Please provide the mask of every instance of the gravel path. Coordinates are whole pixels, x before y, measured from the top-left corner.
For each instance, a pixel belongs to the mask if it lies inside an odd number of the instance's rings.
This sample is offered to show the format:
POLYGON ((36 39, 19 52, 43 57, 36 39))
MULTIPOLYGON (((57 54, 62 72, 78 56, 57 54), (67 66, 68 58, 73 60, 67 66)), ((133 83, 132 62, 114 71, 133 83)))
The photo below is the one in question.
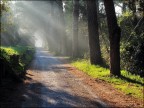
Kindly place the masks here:
POLYGON ((91 90, 88 86, 81 81, 82 79, 79 78, 70 73, 68 70, 63 67, 61 62, 55 57, 51 56, 47 51, 37 51, 35 57, 35 58, 30 69, 29 68, 27 77, 31 80, 29 84, 27 85, 25 89, 26 92, 23 94, 24 100, 22 103, 22 107, 93 107, 97 108, 107 107, 107 105, 98 98, 91 90))

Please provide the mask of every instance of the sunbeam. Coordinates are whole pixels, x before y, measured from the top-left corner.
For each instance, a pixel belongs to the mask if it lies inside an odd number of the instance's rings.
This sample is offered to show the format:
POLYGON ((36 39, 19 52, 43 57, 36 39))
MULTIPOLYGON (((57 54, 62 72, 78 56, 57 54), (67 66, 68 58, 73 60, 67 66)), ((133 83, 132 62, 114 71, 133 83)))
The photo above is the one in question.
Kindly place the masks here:
MULTIPOLYGON (((63 35, 65 29, 63 24, 61 21, 61 16, 56 13, 58 13, 60 12, 57 4, 56 2, 53 6, 55 7, 52 7, 52 3, 49 1, 16 1, 11 3, 11 12, 13 16, 14 24, 16 26, 18 33, 19 36, 17 37, 24 38, 25 35, 27 39, 29 37, 32 39, 36 39, 30 42, 33 42, 34 46, 39 47, 39 46, 44 47, 42 46, 47 45, 46 43, 48 43, 48 46, 49 46, 53 49, 57 50, 60 48, 55 49, 56 47, 60 47, 63 45, 59 45, 62 43, 60 39, 62 34, 64 37, 64 33, 63 35), (44 31, 42 32, 41 32, 37 34, 37 31, 44 31), (59 17, 59 21, 57 18, 55 17, 59 17), (34 36, 36 38, 31 38, 34 36), (53 8, 54 10, 51 9, 53 8), (43 41, 46 40, 48 41, 43 41), (38 35, 35 35, 36 34, 38 35)), ((17 42, 20 44, 21 41, 17 42)), ((4 41, 6 40, 2 40, 0 41, 4 41)))

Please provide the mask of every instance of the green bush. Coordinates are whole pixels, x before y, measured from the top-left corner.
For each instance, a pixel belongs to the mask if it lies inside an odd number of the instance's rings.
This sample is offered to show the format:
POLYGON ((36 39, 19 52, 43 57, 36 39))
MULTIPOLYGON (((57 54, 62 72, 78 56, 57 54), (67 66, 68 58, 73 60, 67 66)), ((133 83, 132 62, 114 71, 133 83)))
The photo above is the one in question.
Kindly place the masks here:
POLYGON ((26 68, 32 59, 34 54, 34 49, 30 47, 20 46, 10 47, 6 47, 2 46, 4 47, 0 47, 0 53, 1 51, 0 56, 0 58, 2 58, 6 60, 8 64, 11 68, 12 71, 16 73, 13 74, 19 75, 24 74, 24 72, 26 68), (10 60, 12 56, 18 56, 19 58, 18 63, 15 64, 13 63, 18 61, 12 61, 10 60))
MULTIPOLYGON (((143 27, 144 29, 144 24, 134 25, 134 20, 133 16, 131 12, 125 12, 119 19, 119 23, 122 30, 122 34, 121 47, 121 67, 122 69, 126 69, 129 72, 135 74, 137 74, 144 77, 144 64, 143 66, 144 62, 144 34, 143 27), (136 28, 138 29, 135 29, 136 28)), ((142 18, 137 18, 138 21, 142 20, 140 19, 142 18)))

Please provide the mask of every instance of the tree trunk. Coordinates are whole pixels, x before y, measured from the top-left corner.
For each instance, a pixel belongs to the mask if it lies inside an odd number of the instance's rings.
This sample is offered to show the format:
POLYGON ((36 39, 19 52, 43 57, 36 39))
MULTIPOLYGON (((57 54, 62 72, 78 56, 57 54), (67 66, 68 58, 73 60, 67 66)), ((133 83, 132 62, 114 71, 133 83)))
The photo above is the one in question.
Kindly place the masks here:
POLYGON ((90 54, 90 58, 91 64, 100 65, 102 64, 102 61, 100 47, 99 38, 98 23, 97 9, 96 5, 98 5, 95 3, 98 3, 94 0, 87 0, 87 4, 88 18, 88 24, 89 40, 90 54))
POLYGON ((59 0, 58 2, 59 6, 59 10, 60 18, 59 17, 60 25, 60 29, 59 27, 60 31, 60 36, 61 40, 60 38, 61 43, 60 41, 61 53, 62 55, 66 55, 66 46, 67 48, 66 43, 66 37, 65 24, 64 16, 63 9, 63 4, 62 0, 59 0))
POLYGON ((54 22, 56 20, 56 16, 54 10, 55 12, 54 8, 55 6, 54 2, 55 4, 55 0, 51 1, 50 2, 50 15, 48 19, 51 19, 52 21, 50 24, 48 21, 49 26, 48 24, 49 27, 46 29, 49 30, 49 36, 47 36, 47 39, 49 50, 53 52, 56 52, 58 48, 57 49, 57 44, 54 43, 58 43, 56 39, 55 41, 56 29, 56 28, 52 22, 54 22))
POLYGON ((114 5, 113 0, 104 0, 105 9, 107 17, 108 27, 109 32, 110 48, 110 71, 111 75, 121 76, 119 75, 121 75, 120 70, 120 42, 121 30, 117 23, 117 19, 116 17, 114 5))
POLYGON ((72 56, 75 58, 76 57, 78 57, 78 25, 79 11, 79 0, 73 0, 73 46, 72 44, 73 48, 73 52, 72 56))

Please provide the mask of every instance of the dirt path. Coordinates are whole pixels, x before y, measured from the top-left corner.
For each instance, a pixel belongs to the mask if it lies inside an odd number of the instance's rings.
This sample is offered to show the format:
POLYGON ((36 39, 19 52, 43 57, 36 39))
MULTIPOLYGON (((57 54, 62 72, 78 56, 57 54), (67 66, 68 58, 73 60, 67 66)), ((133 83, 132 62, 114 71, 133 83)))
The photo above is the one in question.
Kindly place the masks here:
POLYGON ((61 58, 51 56, 47 51, 37 51, 34 59, 30 68, 27 72, 26 79, 24 83, 23 84, 19 84, 11 83, 11 85, 9 81, 5 82, 4 86, 2 85, 1 84, 0 95, 0 108, 5 107, 93 107, 98 108, 109 107, 111 106, 115 108, 118 107, 130 107, 130 108, 134 107, 138 108, 143 106, 143 102, 142 100, 138 100, 130 96, 128 96, 118 91, 108 84, 103 81, 90 78, 89 76, 80 71, 68 64, 61 58))
POLYGON ((28 70, 28 74, 27 77, 31 80, 27 86, 25 91, 26 91, 23 95, 25 101, 23 102, 22 103, 22 107, 98 107, 102 108, 108 106, 98 98, 91 90, 88 86, 82 83, 80 78, 76 77, 65 69, 63 66, 63 64, 54 57, 53 57, 50 55, 45 51, 38 51, 32 64, 31 69, 28 70))
POLYGON ((63 67, 68 67, 69 72, 73 73, 76 76, 80 78, 84 78, 82 80, 82 82, 85 84, 90 88, 91 88, 92 91, 95 92, 98 97, 102 100, 108 104, 108 106, 112 107, 113 108, 144 108, 144 99, 141 100, 133 97, 131 95, 127 95, 120 91, 116 89, 110 84, 102 80, 98 79, 96 79, 92 78, 83 72, 68 64, 64 64, 66 65, 63 67))

